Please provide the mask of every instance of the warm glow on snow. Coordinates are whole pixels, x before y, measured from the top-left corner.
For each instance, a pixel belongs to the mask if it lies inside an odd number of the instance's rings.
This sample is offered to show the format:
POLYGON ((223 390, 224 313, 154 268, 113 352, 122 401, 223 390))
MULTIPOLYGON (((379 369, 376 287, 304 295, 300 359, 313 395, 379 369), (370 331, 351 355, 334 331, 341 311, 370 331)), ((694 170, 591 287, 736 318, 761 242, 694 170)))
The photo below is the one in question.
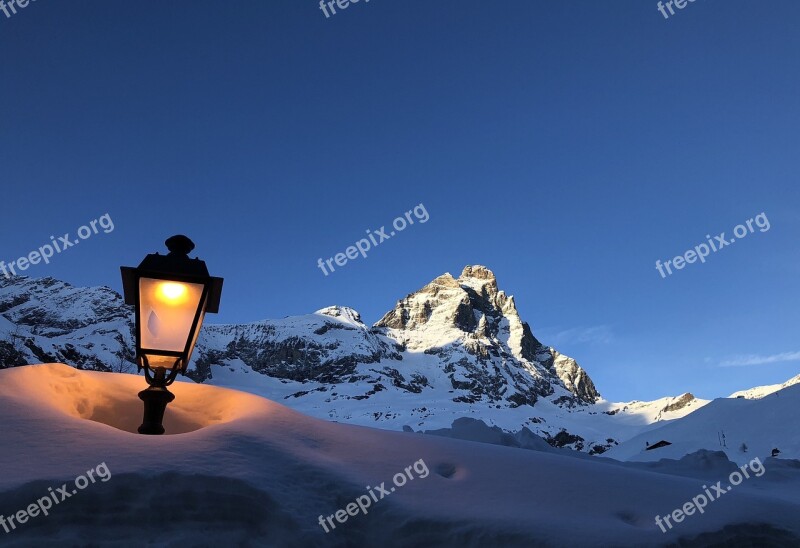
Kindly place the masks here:
MULTIPOLYGON (((142 402, 135 396, 143 387, 143 379, 135 375, 112 375, 105 373, 79 371, 61 364, 51 364, 20 368, 13 371, 4 372, 3 385, 0 389, 0 397, 24 394, 24 398, 43 409, 49 409, 60 415, 104 424, 135 435, 142 418, 142 402)), ((168 434, 181 434, 248 418, 265 417, 275 404, 265 399, 241 392, 186 382, 177 382, 169 388, 176 396, 176 400, 168 406, 164 421, 168 434)))

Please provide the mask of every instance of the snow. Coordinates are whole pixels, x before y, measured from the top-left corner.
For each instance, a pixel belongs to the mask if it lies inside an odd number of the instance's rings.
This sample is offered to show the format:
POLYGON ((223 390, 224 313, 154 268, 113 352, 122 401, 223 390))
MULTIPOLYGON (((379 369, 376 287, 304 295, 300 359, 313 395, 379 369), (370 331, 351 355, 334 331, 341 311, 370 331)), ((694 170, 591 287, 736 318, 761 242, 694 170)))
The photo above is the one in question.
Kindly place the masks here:
MULTIPOLYGON (((57 487, 104 461, 113 475, 109 482, 95 484, 9 534, 0 530, 3 544, 26 546, 76 542, 120 546, 183 544, 200 545, 323 546, 327 545, 526 546, 636 546, 672 543, 725 529, 762 540, 800 542, 800 467, 768 458, 753 446, 750 456, 761 455, 768 473, 751 479, 664 535, 655 525, 653 517, 670 513, 701 491, 702 483, 718 479, 718 469, 698 466, 694 477, 686 477, 686 464, 661 463, 656 471, 603 459, 569 458, 556 453, 518 449, 425 435, 381 430, 318 420, 251 393, 179 381, 170 388, 177 397, 168 409, 164 423, 170 436, 148 437, 132 433, 141 418, 141 403, 135 395, 145 384, 138 376, 81 371, 58 364, 0 370, 0 408, 4 451, 0 452, 0 513, 8 516, 46 494, 49 486, 57 487), (366 492, 366 486, 380 485, 422 458, 431 475, 411 481, 362 515, 351 518, 326 535, 317 521, 320 515, 330 515, 366 492)), ((797 408, 796 393, 775 409, 778 413, 797 408)), ((717 407, 715 401, 667 429, 717 407)), ((764 401, 729 400, 733 405, 758 404, 764 401)))
POLYGON ((780 384, 762 386, 736 392, 729 396, 731 398, 737 398, 741 397, 749 399, 759 399, 796 384, 800 384, 800 375, 798 375, 784 383, 780 384))
POLYGON ((751 459, 753 455, 769 455, 774 447, 779 449, 783 458, 800 459, 800 422, 796 421, 797 411, 800 406, 800 384, 795 384, 759 399, 733 398, 722 398, 715 400, 680 420, 669 423, 636 436, 607 452, 605 456, 622 460, 650 461, 665 458, 677 458, 700 449, 713 449, 725 452, 730 460, 741 464, 751 459), (655 443, 662 440, 670 441, 673 445, 645 452, 646 442, 655 443), (740 450, 743 443, 748 447, 747 453, 740 450), (725 446, 720 442, 724 433, 725 446))
MULTIPOLYGON (((418 394, 388 390, 375 393, 367 399, 355 399, 364 395, 369 388, 360 383, 344 383, 331 386, 321 383, 281 380, 256 373, 240 360, 231 360, 224 366, 213 366, 209 384, 241 390, 275 400, 303 413, 322 418, 366 426, 397 430, 409 427, 415 431, 448 428, 459 418, 471 417, 510 432, 517 432, 526 427, 540 435, 564 429, 585 439, 588 449, 594 443, 603 443, 607 439, 626 440, 657 427, 663 423, 683 417, 706 404, 707 400, 695 399, 683 408, 666 413, 663 409, 679 399, 670 397, 648 402, 613 403, 601 399, 597 404, 571 408, 558 406, 547 399, 541 399, 534 407, 494 408, 481 403, 452 405, 452 387, 437 358, 420 352, 405 352, 402 366, 404 373, 417 372, 427 377, 431 385, 418 394), (300 392, 303 397, 293 397, 300 392)), ((371 376, 374 370, 393 365, 391 361, 383 361, 377 364, 357 364, 357 374, 371 376)))
POLYGON ((650 424, 682 418, 708 404, 710 400, 694 398, 679 409, 665 411, 668 407, 675 404, 686 395, 675 397, 667 397, 649 401, 636 401, 625 403, 598 402, 598 405, 608 412, 612 412, 622 420, 632 424, 650 424))

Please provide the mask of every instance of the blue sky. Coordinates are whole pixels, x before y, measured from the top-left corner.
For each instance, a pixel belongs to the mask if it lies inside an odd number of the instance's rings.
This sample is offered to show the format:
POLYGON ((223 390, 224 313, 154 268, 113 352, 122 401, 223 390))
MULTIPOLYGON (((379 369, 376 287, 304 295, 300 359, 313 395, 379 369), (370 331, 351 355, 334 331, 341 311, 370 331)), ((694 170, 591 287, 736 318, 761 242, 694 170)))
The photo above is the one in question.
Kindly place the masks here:
POLYGON ((615 400, 648 399, 690 391, 701 397, 723 396, 742 388, 783 381, 800 372, 797 239, 800 233, 798 170, 800 4, 793 0, 695 2, 666 21, 651 1, 525 1, 359 2, 327 19, 313 0, 128 2, 38 0, 8 19, 0 13, 0 172, 3 208, 0 217, 0 259, 8 262, 108 212, 115 225, 24 273, 120 289, 119 265, 135 265, 173 233, 186 233, 198 243, 196 251, 226 283, 219 322, 242 322, 307 313, 334 303, 351 306, 373 323, 399 299, 446 271, 457 275, 466 264, 487 264, 541 340, 576 358, 589 372, 605 397, 615 400), (318 258, 329 258, 421 203, 430 216, 326 277, 317 266, 318 258), (771 230, 759 231, 664 279, 655 270, 655 260, 666 261, 764 212, 771 230))

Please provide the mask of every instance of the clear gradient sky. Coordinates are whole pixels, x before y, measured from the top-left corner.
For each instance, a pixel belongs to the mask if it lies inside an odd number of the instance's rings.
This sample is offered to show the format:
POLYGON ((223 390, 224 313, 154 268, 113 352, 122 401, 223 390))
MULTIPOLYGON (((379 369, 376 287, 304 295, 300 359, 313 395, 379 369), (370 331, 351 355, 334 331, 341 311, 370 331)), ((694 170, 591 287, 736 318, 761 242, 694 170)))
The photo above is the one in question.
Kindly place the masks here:
POLYGON ((218 322, 243 322, 307 313, 332 304, 352 306, 372 323, 404 296, 447 270, 456 276, 466 264, 487 264, 541 340, 574 357, 590 372, 603 396, 613 400, 648 399, 690 391, 707 399, 759 384, 782 382, 800 372, 798 261, 800 129, 800 3, 793 1, 697 0, 666 21, 651 0, 361 1, 327 20, 315 0, 37 1, 7 19, 0 11, 0 202, 0 261, 14 259, 108 212, 116 226, 24 272, 35 277, 53 276, 77 285, 108 285, 120 291, 119 265, 135 265, 173 233, 189 234, 214 273, 227 279, 218 322), (772 225, 663 280, 654 261, 670 259, 764 211, 772 225), (316 265, 422 202, 431 216, 326 277, 316 265))

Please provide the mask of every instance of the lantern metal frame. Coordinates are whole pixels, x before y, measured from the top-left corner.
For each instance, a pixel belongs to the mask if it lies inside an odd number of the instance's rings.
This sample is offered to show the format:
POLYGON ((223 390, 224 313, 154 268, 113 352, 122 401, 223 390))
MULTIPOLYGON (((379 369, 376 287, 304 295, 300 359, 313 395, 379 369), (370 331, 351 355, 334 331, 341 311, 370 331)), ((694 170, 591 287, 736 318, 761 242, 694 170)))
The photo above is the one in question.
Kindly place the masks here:
POLYGON ((196 342, 201 321, 206 313, 218 313, 224 279, 210 276, 205 262, 197 258, 191 259, 188 255, 196 246, 187 236, 179 235, 167 239, 165 243, 170 253, 166 255, 148 254, 137 268, 121 267, 125 303, 135 307, 135 332, 136 358, 139 371, 143 369, 149 388, 138 395, 145 405, 144 421, 138 432, 144 434, 164 434, 162 423, 166 405, 175 399, 167 389, 175 380, 178 374, 185 374, 196 342), (142 310, 140 283, 142 279, 199 285, 203 287, 183 351, 166 350, 142 347, 142 310), (162 366, 152 367, 147 355, 175 358, 175 364, 168 370, 162 366))

